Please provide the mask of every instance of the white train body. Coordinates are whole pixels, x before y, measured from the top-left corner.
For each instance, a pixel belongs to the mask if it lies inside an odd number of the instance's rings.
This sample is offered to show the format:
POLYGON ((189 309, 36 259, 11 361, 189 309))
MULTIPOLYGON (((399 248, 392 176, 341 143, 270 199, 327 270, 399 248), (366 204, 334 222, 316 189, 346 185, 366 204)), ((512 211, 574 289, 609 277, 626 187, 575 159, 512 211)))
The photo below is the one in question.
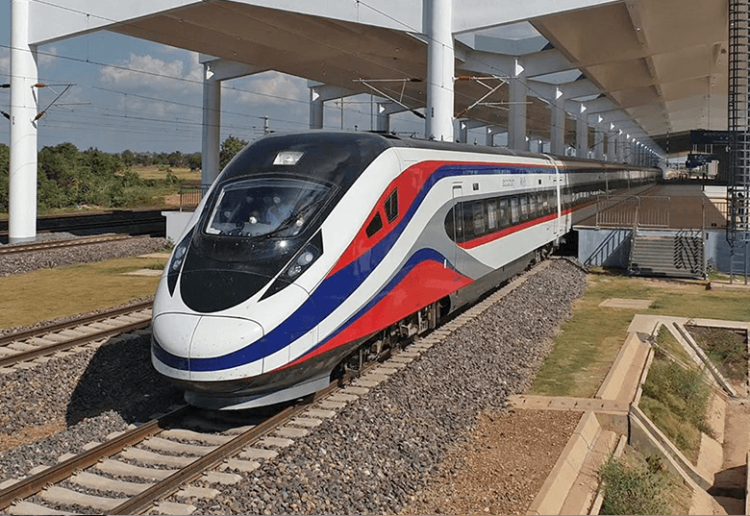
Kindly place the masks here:
POLYGON ((230 163, 201 203, 171 258, 160 283, 153 309, 153 364, 160 373, 185 385, 187 401, 203 407, 236 409, 264 405, 303 396, 327 386, 332 370, 361 344, 386 331, 400 328, 419 333, 434 325, 438 318, 477 298, 524 267, 539 253, 570 231, 573 224, 592 213, 596 195, 645 188, 657 178, 659 171, 585 160, 572 160, 497 149, 411 140, 364 133, 312 133, 268 137, 246 148, 230 163))

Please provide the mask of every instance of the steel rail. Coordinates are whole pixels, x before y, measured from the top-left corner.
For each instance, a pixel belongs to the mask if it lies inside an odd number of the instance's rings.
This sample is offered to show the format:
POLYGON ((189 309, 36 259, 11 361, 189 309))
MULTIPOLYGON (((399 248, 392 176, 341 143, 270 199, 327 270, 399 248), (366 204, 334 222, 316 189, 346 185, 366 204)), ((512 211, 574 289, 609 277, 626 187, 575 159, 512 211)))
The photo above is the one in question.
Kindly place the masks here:
POLYGON ((18 254, 33 251, 90 245, 120 241, 134 238, 128 235, 114 235, 110 236, 91 237, 81 238, 54 240, 42 242, 4 246, 0 246, 0 255, 18 254))
POLYGON ((0 338, 0 346, 8 344, 15 341, 23 340, 38 336, 56 332, 104 320, 133 312, 147 309, 152 307, 154 301, 144 301, 128 306, 110 310, 93 315, 83 316, 70 321, 62 322, 43 327, 13 333, 0 338))
POLYGON ((186 405, 136 428, 127 431, 119 436, 37 474, 27 478, 5 489, 0 492, 0 510, 4 510, 14 502, 36 494, 49 485, 63 480, 70 477, 74 472, 93 466, 101 460, 116 454, 120 452, 127 447, 138 443, 166 428, 170 422, 196 409, 186 405))
POLYGON ((109 511, 108 514, 140 514, 152 507, 155 502, 172 494, 185 484, 197 479, 206 471, 218 465, 227 458, 236 454, 242 449, 254 443, 292 418, 306 411, 310 405, 340 388, 342 382, 334 381, 326 388, 314 394, 298 404, 288 407, 269 419, 250 429, 205 455, 197 459, 192 463, 155 484, 151 487, 109 511))
POLYGON ((0 358, 0 368, 12 366, 17 363, 27 361, 38 357, 47 355, 62 351, 94 341, 114 335, 128 332, 147 327, 151 324, 151 320, 150 319, 135 322, 85 335, 69 340, 45 346, 40 346, 35 349, 0 358))

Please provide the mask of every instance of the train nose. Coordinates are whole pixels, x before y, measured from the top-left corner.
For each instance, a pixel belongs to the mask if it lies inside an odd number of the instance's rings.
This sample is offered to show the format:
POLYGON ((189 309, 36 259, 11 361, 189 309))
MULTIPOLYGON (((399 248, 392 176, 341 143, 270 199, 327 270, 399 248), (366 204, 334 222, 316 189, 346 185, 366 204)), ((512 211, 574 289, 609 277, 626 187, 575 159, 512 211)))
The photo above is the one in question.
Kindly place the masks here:
POLYGON ((244 351, 249 346, 263 337, 264 333, 261 325, 251 320, 235 317, 210 316, 186 314, 167 313, 156 316, 152 326, 155 343, 154 356, 163 364, 173 370, 170 375, 185 380, 193 379, 194 373, 220 370, 233 367, 230 363, 235 355, 244 351))

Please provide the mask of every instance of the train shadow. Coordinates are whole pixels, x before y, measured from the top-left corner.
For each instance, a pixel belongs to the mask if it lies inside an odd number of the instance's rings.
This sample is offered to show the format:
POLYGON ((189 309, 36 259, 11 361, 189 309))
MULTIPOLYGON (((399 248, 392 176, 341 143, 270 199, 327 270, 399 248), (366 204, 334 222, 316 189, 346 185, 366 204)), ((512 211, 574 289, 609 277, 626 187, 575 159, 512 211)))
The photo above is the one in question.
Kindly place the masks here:
POLYGON ((97 349, 71 394, 66 411, 66 421, 69 426, 88 418, 92 418, 111 411, 116 413, 129 423, 147 420, 152 414, 163 411, 171 405, 182 401, 182 391, 156 372, 151 363, 150 352, 150 334, 131 334, 123 337, 114 337, 106 344, 97 349))

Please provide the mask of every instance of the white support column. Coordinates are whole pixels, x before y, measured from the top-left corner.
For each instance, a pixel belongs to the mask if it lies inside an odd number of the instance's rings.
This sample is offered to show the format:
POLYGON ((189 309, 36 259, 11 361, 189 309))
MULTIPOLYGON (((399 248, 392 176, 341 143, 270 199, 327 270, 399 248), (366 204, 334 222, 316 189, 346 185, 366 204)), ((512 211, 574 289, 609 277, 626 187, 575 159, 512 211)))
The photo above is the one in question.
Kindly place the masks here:
POLYGON ((425 134, 427 138, 442 141, 453 141, 454 86, 455 62, 454 42, 452 32, 452 0, 429 0, 424 2, 428 42, 427 99, 427 105, 425 134))
POLYGON ((524 68, 520 63, 516 62, 513 77, 510 81, 509 86, 509 100, 510 104, 509 109, 508 146, 510 149, 526 151, 530 148, 526 139, 526 100, 528 88, 526 84, 526 76, 524 68))
POLYGON ((576 120, 576 156, 580 158, 587 158, 589 146, 588 141, 588 128, 587 115, 579 114, 576 120))
POLYGON ((37 127, 35 119, 38 113, 38 100, 35 86, 38 81, 37 48, 29 45, 29 0, 11 0, 11 51, 10 136, 9 201, 9 241, 13 243, 36 240, 37 203, 37 127))
MULTIPOLYGON (((388 110, 387 106, 393 102, 384 103, 380 102, 377 104, 376 127, 377 132, 390 132, 390 113, 388 110)), ((322 120, 321 123, 322 126, 322 120)))
POLYGON ((607 133, 607 161, 612 162, 617 162, 617 153, 616 149, 617 147, 616 143, 617 135, 617 131, 612 131, 607 133))
POLYGON ((550 131, 551 135, 551 148, 550 152, 554 155, 563 156, 565 152, 565 134, 566 114, 564 108, 564 100, 558 100, 550 103, 551 113, 551 127, 550 131))
POLYGON ((310 123, 309 125, 310 129, 322 129, 324 122, 324 103, 323 99, 319 94, 314 87, 310 87, 310 123))
POLYGON ((468 131, 474 129, 486 127, 488 125, 484 122, 482 122, 475 120, 463 119, 458 121, 458 141, 461 143, 468 143, 468 131))
POLYGON ((624 133, 620 133, 617 141, 618 159, 617 161, 620 163, 625 163, 625 153, 626 137, 624 133))
MULTIPOLYGON (((494 135, 505 133, 506 129, 502 127, 495 126, 491 126, 486 128, 486 146, 494 146, 494 135)), ((510 132, 507 136, 510 137, 510 132)), ((507 146, 510 148, 510 145, 507 146)))
POLYGON ((213 183, 220 173, 220 149, 221 143, 220 139, 221 117, 221 82, 211 71, 209 64, 204 64, 203 107, 202 148, 202 176, 201 180, 204 191, 213 183))

